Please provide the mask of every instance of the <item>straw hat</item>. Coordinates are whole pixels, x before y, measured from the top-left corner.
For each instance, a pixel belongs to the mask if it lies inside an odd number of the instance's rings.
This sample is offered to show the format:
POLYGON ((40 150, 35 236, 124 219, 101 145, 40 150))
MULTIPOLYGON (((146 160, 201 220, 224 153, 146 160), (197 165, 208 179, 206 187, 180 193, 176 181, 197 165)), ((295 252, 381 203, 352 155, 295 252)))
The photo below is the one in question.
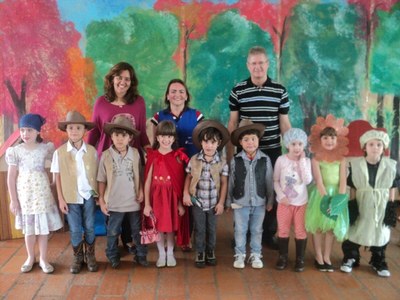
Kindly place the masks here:
POLYGON ((134 125, 133 120, 125 115, 117 115, 113 118, 112 122, 105 123, 104 126, 104 132, 109 135, 111 135, 111 129, 116 128, 125 130, 132 134, 135 138, 139 135, 139 131, 137 130, 136 129, 134 125))
POLYGON ((232 144, 236 146, 240 146, 239 139, 239 138, 243 132, 250 130, 256 130, 258 133, 258 137, 261 138, 264 134, 265 126, 259 123, 254 123, 249 119, 242 119, 239 124, 239 127, 232 132, 231 136, 231 140, 232 144))
POLYGON ((229 132, 226 127, 217 121, 211 120, 204 120, 200 122, 199 122, 193 130, 192 135, 192 139, 195 146, 199 149, 201 149, 201 141, 199 141, 199 136, 202 130, 206 129, 210 127, 217 129, 221 134, 222 135, 222 139, 220 144, 216 150, 221 151, 225 145, 226 145, 230 138, 229 132))
POLYGON ((91 122, 87 122, 84 116, 78 112, 76 111, 70 111, 67 113, 66 120, 62 122, 58 122, 58 128, 63 131, 66 131, 66 128, 68 124, 81 124, 85 126, 87 130, 89 130, 95 127, 95 124, 91 122))

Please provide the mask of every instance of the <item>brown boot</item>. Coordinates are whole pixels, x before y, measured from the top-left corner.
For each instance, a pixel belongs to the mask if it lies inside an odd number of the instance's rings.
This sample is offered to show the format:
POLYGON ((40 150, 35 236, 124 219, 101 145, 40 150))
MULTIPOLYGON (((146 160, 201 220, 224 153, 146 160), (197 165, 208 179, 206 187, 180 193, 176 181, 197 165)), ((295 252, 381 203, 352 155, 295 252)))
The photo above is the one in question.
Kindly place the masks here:
POLYGON ((76 274, 80 272, 84 261, 83 244, 83 242, 84 241, 80 242, 78 246, 74 247, 73 248, 74 254, 74 258, 72 263, 70 267, 70 271, 71 273, 76 274))
POLYGON ((87 244, 89 243, 85 242, 85 257, 87 266, 89 271, 92 272, 96 272, 98 271, 98 267, 95 256, 95 242, 94 240, 92 244, 87 244))

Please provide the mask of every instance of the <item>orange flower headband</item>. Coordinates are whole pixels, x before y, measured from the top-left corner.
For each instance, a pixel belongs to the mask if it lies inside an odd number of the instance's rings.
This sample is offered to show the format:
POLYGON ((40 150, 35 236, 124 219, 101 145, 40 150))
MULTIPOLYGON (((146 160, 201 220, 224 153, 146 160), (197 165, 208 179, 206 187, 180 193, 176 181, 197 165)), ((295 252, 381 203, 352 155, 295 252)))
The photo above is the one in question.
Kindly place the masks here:
POLYGON ((349 131, 347 127, 344 126, 344 119, 336 119, 332 114, 328 114, 326 118, 321 117, 317 117, 316 124, 311 127, 311 134, 309 137, 310 148, 310 152, 314 154, 316 160, 321 161, 325 161, 329 162, 338 161, 342 160, 344 156, 348 153, 348 148, 347 146, 349 142, 347 137, 346 137, 349 131), (335 129, 337 134, 337 143, 336 147, 332 150, 327 150, 322 147, 321 143, 321 139, 320 132, 327 127, 331 127, 335 129))

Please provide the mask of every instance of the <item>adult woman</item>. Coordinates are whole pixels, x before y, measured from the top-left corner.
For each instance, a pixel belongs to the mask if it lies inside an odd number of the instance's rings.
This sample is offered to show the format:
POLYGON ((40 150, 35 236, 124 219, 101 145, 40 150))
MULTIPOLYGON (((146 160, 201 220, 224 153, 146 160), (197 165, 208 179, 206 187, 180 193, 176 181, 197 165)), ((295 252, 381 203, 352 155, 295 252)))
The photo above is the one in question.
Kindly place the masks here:
POLYGON ((176 127, 178 136, 178 145, 185 148, 188 156, 191 157, 199 151, 193 144, 192 139, 192 132, 197 123, 204 118, 203 114, 199 111, 195 109, 189 108, 190 96, 188 89, 184 82, 179 79, 172 79, 168 84, 165 94, 165 103, 167 108, 156 113, 151 120, 153 127, 153 131, 154 133, 158 123, 164 120, 169 120, 173 121, 176 127))
POLYGON ((93 110, 92 121, 97 126, 88 133, 88 143, 96 147, 99 157, 101 156, 102 152, 111 146, 111 141, 110 137, 106 135, 103 129, 103 124, 111 122, 118 115, 127 115, 133 122, 136 129, 140 132, 140 136, 132 142, 131 146, 135 147, 140 150, 150 145, 146 132, 146 110, 144 98, 138 94, 138 81, 134 69, 129 63, 124 62, 120 62, 112 67, 104 79, 104 95, 97 99, 93 110))
MULTIPOLYGON (((165 102, 167 108, 156 113, 151 120, 153 127, 153 133, 155 133, 158 123, 165 120, 170 120, 175 124, 178 137, 178 143, 180 147, 184 147, 189 158, 199 151, 194 145, 192 141, 192 133, 198 122, 205 118, 199 110, 189 108, 190 96, 187 86, 181 79, 172 79, 168 84, 165 94, 165 102)), ((189 206, 189 213, 190 235, 193 230, 193 220, 191 208, 189 206)), ((190 245, 182 247, 182 251, 190 251, 191 249, 190 245)))
MULTIPOLYGON (((88 143, 96 147, 99 158, 103 152, 110 147, 112 143, 109 135, 105 134, 103 126, 106 123, 110 123, 118 116, 123 115, 132 120, 134 126, 140 133, 139 137, 133 140, 130 145, 138 149, 141 154, 143 148, 150 146, 149 140, 146 133, 146 110, 144 98, 138 94, 138 81, 134 69, 129 63, 123 62, 119 62, 111 68, 104 79, 104 95, 97 99, 93 110, 92 121, 97 126, 88 133, 88 143)), ((121 238, 125 248, 132 252, 131 241, 132 242, 128 220, 124 219, 122 226, 122 231, 121 238)))

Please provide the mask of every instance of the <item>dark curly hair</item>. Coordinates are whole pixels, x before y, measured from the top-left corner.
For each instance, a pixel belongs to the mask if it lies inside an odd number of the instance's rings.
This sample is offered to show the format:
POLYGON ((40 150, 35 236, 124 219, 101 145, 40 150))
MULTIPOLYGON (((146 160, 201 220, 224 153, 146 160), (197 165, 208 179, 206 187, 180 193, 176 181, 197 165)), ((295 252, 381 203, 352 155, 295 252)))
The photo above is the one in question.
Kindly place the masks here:
POLYGON ((130 74, 131 84, 127 92, 124 97, 127 104, 133 104, 139 95, 138 88, 139 82, 134 69, 129 63, 125 62, 119 62, 111 68, 104 78, 104 91, 106 99, 110 102, 113 102, 117 97, 115 92, 114 87, 113 81, 115 76, 119 76, 123 71, 127 70, 130 74))

